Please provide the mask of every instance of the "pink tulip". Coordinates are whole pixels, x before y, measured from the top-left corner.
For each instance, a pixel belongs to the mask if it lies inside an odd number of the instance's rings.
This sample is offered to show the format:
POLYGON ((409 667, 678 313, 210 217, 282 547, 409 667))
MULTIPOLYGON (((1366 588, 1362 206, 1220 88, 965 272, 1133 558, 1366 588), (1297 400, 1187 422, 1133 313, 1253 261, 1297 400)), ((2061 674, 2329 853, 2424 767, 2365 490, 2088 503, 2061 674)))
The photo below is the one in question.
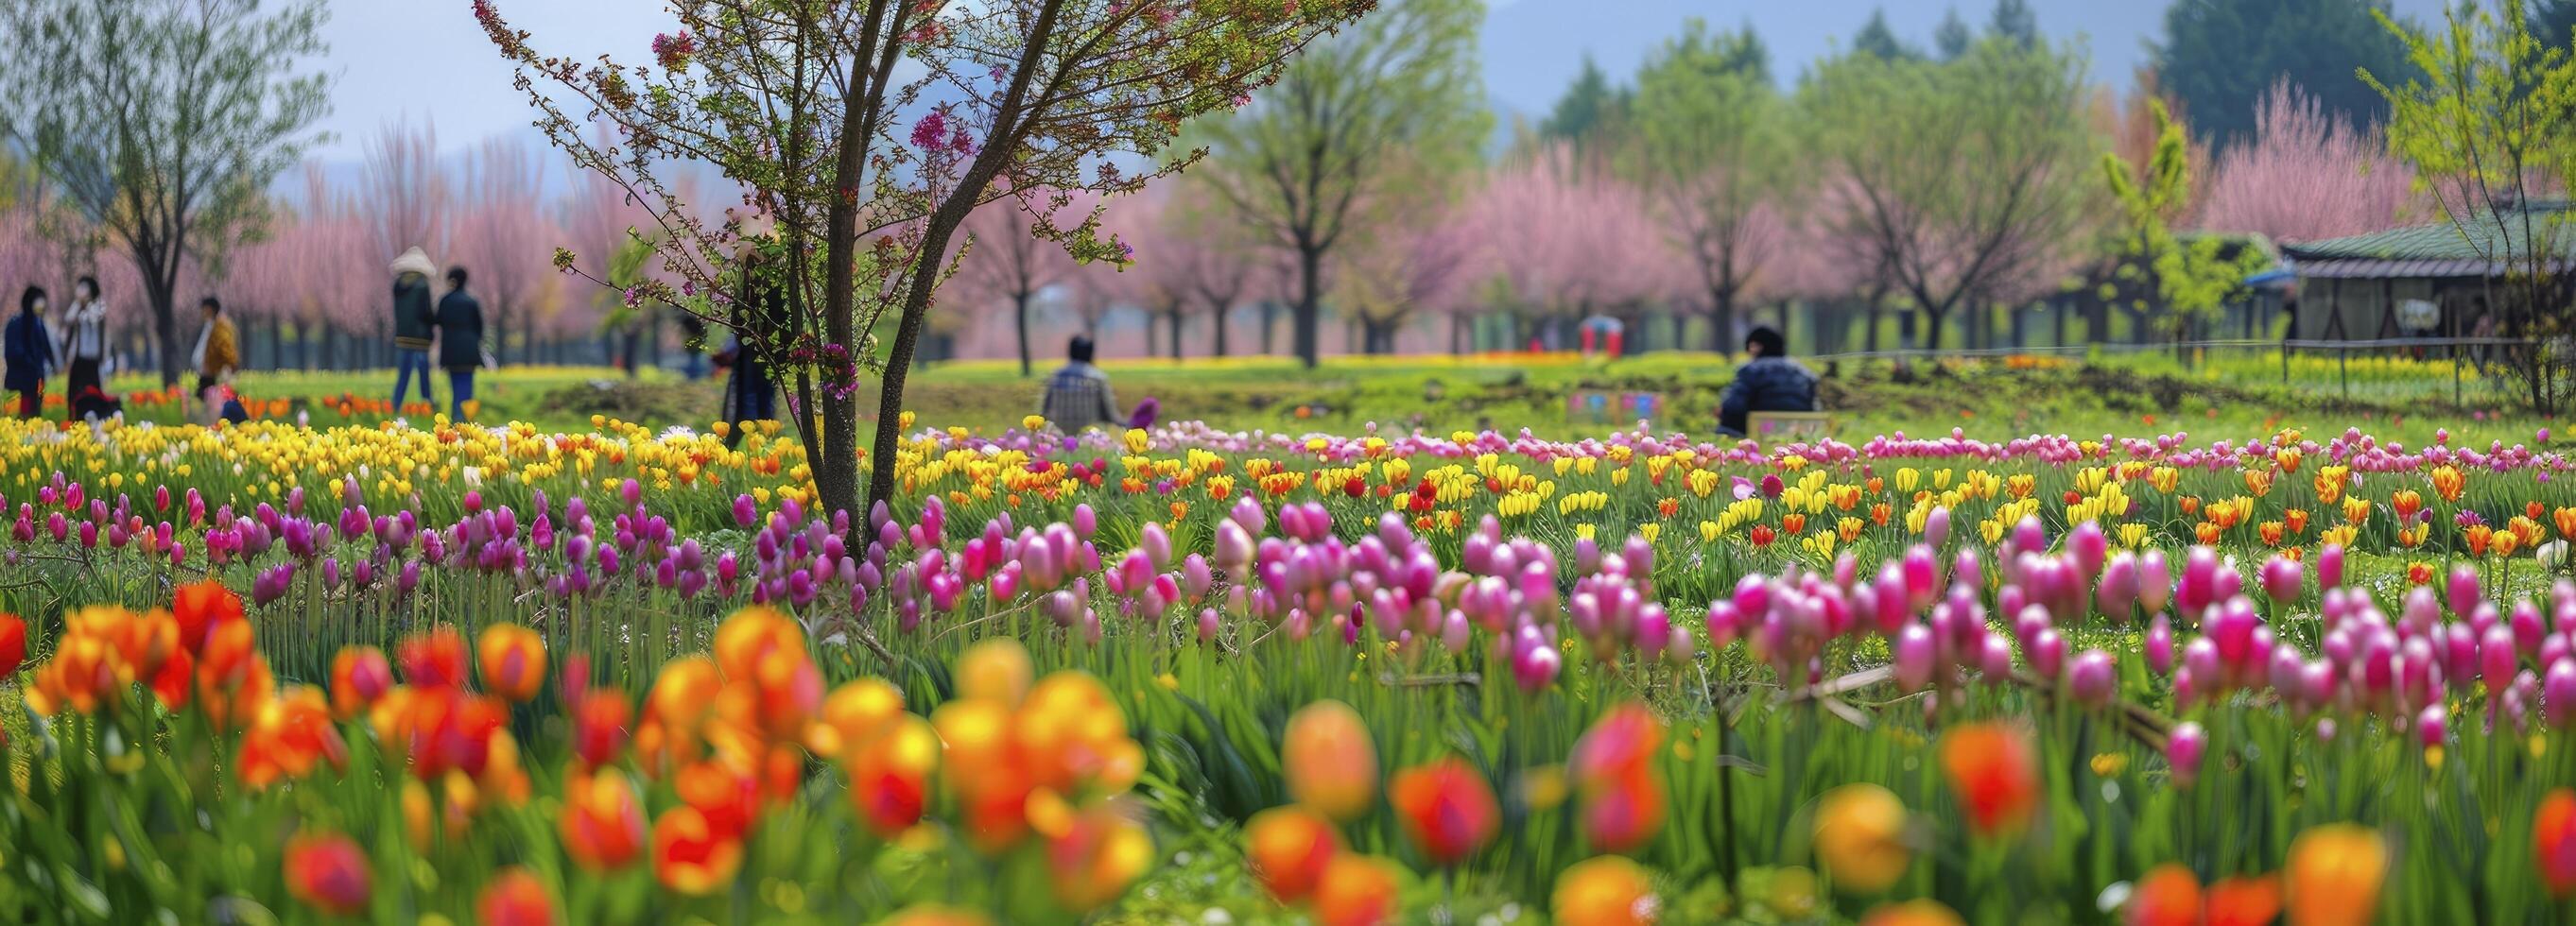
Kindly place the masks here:
POLYGON ((2174 727, 2168 737, 2166 756, 2174 783, 2182 787, 2189 787, 2195 782, 2203 764, 2207 747, 2207 738, 2204 729, 2195 722, 2183 722, 2174 727))

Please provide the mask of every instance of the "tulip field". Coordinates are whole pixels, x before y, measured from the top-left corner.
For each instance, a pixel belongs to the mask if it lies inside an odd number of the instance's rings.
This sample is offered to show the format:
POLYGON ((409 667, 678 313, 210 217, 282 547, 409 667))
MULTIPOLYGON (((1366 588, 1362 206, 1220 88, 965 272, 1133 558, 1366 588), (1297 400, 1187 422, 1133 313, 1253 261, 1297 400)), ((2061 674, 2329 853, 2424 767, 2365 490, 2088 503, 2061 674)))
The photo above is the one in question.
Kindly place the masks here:
POLYGON ((1632 429, 1561 441, 1495 431, 1237 432, 1190 420, 1107 434, 907 421, 894 500, 869 512, 820 511, 793 426, 663 430, 601 417, 588 430, 373 419, 354 409, 325 426, 277 415, 234 426, 0 424, 0 756, 0 921, 39 923, 1871 923, 2576 923, 2576 462, 2539 426, 2514 439, 2384 438, 2365 428, 2208 434, 2128 423, 2135 436, 1887 434, 1767 446, 1632 429))

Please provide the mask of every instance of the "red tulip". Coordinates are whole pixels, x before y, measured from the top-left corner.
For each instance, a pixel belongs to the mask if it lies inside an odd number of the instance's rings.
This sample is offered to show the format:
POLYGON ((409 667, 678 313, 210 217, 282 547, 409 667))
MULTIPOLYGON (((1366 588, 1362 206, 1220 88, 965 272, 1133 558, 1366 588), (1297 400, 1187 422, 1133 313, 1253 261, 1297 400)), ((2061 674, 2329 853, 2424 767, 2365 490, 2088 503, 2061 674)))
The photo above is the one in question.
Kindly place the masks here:
POLYGON ((1445 866, 1458 862, 1495 838, 1499 824, 1499 807, 1493 792, 1483 776, 1461 761, 1450 758, 1398 772, 1388 791, 1408 836, 1433 864, 1445 866))

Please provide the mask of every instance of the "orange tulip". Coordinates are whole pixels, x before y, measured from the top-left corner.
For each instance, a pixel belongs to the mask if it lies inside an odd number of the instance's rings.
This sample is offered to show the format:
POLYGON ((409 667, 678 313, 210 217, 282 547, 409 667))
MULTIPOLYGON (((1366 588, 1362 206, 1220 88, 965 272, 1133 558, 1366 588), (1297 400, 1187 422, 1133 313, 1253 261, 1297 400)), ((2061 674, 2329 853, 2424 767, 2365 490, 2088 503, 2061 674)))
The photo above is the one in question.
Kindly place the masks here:
POLYGON ((543 686, 547 669, 547 656, 542 638, 533 630, 521 625, 506 623, 496 623, 485 627, 477 641, 478 666, 484 690, 507 701, 522 703, 532 700, 543 686))
POLYGON ((348 751, 338 727, 334 724, 321 692, 308 686, 298 686, 264 702, 242 741, 237 760, 238 775, 246 785, 257 790, 282 779, 297 779, 309 774, 318 762, 327 762, 336 768, 345 766, 348 751))
POLYGON ((1658 903, 1649 874, 1634 862, 1622 856, 1608 855, 1589 859, 1569 867, 1559 877, 1553 893, 1554 922, 1568 926, 1648 926, 1658 921, 1658 903))
POLYGON ((407 637, 397 645, 397 656, 405 683, 418 688, 444 688, 461 686, 465 681, 467 665, 466 647, 463 638, 453 626, 441 624, 425 632, 407 637))
POLYGON ((1348 821, 1366 812, 1376 797, 1379 771, 1373 740, 1358 714, 1343 702, 1326 700, 1310 704, 1292 716, 1285 731, 1281 759, 1291 798, 1331 820, 1348 821))
POLYGON ((941 744, 929 721, 905 714, 889 731, 853 748, 843 759, 848 771, 850 798, 871 829, 881 837, 892 838, 920 821, 928 795, 929 777, 939 762, 941 744))
POLYGON ((2289 921, 2294 926, 2357 926, 2373 922, 2383 879, 2389 863, 2385 843, 2375 830, 2351 824, 2330 824, 2309 829, 2293 840, 2284 873, 2289 921))
POLYGON ((2576 789, 2559 788, 2549 792, 2535 813, 2532 839, 2534 859, 2543 881, 2552 896, 2565 898, 2576 894, 2576 789))
POLYGON ((2125 911, 2125 922, 2131 926, 2200 926, 2203 913, 2201 886, 2196 875, 2183 865, 2169 863, 2155 867, 2136 881, 2125 911))
POLYGON ((573 727, 572 742, 575 757, 583 766, 596 767, 613 761, 625 746, 633 726, 633 709, 625 692, 615 688, 592 688, 583 692, 571 710, 573 727))
POLYGON ((756 606, 735 613, 719 626, 714 642, 716 662, 727 686, 722 699, 737 702, 731 706, 719 703, 719 712, 744 720, 770 739, 792 741, 801 738, 824 695, 823 682, 819 669, 813 664, 800 623, 769 608, 756 606))
POLYGON ((1395 922, 1399 909, 1399 889, 1403 870, 1387 859, 1341 852, 1328 862, 1314 896, 1313 911, 1317 922, 1323 926, 1374 926, 1395 922))
POLYGON ((1842 888, 1872 894, 1892 886, 1910 865, 1911 851, 1905 842, 1906 808, 1894 793, 1874 784, 1851 784, 1829 791, 1820 798, 1815 819, 1814 847, 1821 867, 1842 888))
POLYGON ((731 881, 741 862, 743 848, 738 836, 718 832, 696 807, 682 806, 664 813, 656 822, 652 831, 654 864, 657 879, 668 889, 685 895, 700 896, 715 892, 731 881))
POLYGON ((1284 903, 1295 903, 1316 891, 1330 862, 1340 850, 1340 839, 1329 821, 1308 809, 1293 806, 1268 809, 1257 814, 1245 825, 1246 855, 1253 874, 1274 897, 1284 903))
POLYGON ((2401 525, 2412 523, 2417 513, 2422 510, 2423 502, 2421 494, 2411 489, 2401 489, 2392 493, 2390 504, 2393 511, 2401 525))
POLYGON ((1051 882, 1056 899, 1075 913, 1087 913, 1117 898, 1156 861, 1152 841, 1142 826, 1120 814, 1115 808, 1103 805, 1076 816, 1065 832, 1050 839, 1046 851, 1051 882))
POLYGON ((179 644, 192 652, 200 650, 210 629, 221 623, 244 620, 245 612, 240 597, 220 582, 211 578, 181 585, 174 593, 172 609, 178 622, 180 633, 179 644))
POLYGON ((551 926, 555 921, 552 901, 542 882, 525 868, 513 867, 501 872, 487 883, 478 900, 477 907, 483 926, 551 926))
POLYGON ((2274 877, 2256 876, 2223 879, 2209 886, 2205 894, 2206 904, 2204 923, 2208 926, 2267 926, 2278 917, 2282 904, 2280 880, 2274 877))
POLYGON ((646 838, 646 826, 640 803, 625 774, 612 767, 586 773, 576 773, 567 779, 563 812, 558 818, 559 832, 566 854, 587 871, 602 872, 623 868, 640 854, 646 838))
POLYGON ((958 660, 957 685, 960 697, 990 698, 1007 705, 1017 705, 1028 692, 1033 679, 1030 660, 1026 650, 1015 639, 1000 637, 981 642, 967 650, 958 660))
POLYGON ((2466 478, 2462 471, 2450 464, 2435 468, 2429 478, 2436 492, 2445 502, 2456 503, 2461 498, 2464 491, 2466 478))
MULTIPOLYGON (((807 736, 808 746, 816 755, 831 758, 862 747, 891 730, 905 714, 902 692, 882 679, 867 678, 847 683, 833 690, 823 702, 818 720, 807 736)), ((965 668, 961 660, 960 675, 960 695, 966 697, 965 668)))
POLYGON ((334 715, 344 721, 365 713, 393 687, 392 668, 382 651, 372 646, 350 646, 342 649, 333 659, 330 694, 334 715))
POLYGON ((930 904, 918 904, 899 911, 883 922, 880 926, 991 926, 993 920, 978 912, 930 904))
POLYGON ((2027 827, 2038 803, 2039 782, 2028 733, 2017 728, 1994 723, 1975 723, 1954 728, 1940 738, 1940 761, 1954 791, 1968 812, 1971 827, 1980 834, 1991 835, 2016 832, 2027 827))
POLYGON ((292 838, 286 846, 283 859, 288 892, 298 900, 323 913, 338 916, 353 916, 366 909, 371 893, 371 874, 367 857, 355 842, 339 834, 306 835, 292 838))
POLYGON ((1652 762, 1664 740, 1665 726, 1651 711, 1634 703, 1620 706, 1598 720, 1577 743, 1569 767, 1583 800, 1582 821, 1592 845, 1609 852, 1625 852, 1653 838, 1663 824, 1667 800, 1662 775, 1652 762))
POLYGON ((1919 899, 1906 902, 1882 905, 1873 909, 1860 920, 1859 926, 1965 926, 1965 921, 1945 905, 1936 900, 1919 899))
POLYGON ((1434 865, 1447 866, 1460 861, 1495 838, 1499 825, 1499 806, 1485 777, 1458 759, 1447 758, 1399 772, 1389 786, 1389 798, 1399 815, 1407 836, 1434 865))

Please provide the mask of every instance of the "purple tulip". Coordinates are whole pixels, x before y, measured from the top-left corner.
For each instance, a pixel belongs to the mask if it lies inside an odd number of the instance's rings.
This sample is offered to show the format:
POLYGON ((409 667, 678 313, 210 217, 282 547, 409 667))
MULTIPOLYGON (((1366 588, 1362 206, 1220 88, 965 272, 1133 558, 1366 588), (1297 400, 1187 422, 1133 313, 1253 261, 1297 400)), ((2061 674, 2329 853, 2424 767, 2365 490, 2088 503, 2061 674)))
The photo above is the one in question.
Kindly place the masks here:
POLYGON ((2080 703, 2096 707, 2108 704, 2116 691, 2116 669, 2114 659, 2108 652, 2096 648, 2088 649, 2077 655, 2068 671, 2068 684, 2074 698, 2080 703))

